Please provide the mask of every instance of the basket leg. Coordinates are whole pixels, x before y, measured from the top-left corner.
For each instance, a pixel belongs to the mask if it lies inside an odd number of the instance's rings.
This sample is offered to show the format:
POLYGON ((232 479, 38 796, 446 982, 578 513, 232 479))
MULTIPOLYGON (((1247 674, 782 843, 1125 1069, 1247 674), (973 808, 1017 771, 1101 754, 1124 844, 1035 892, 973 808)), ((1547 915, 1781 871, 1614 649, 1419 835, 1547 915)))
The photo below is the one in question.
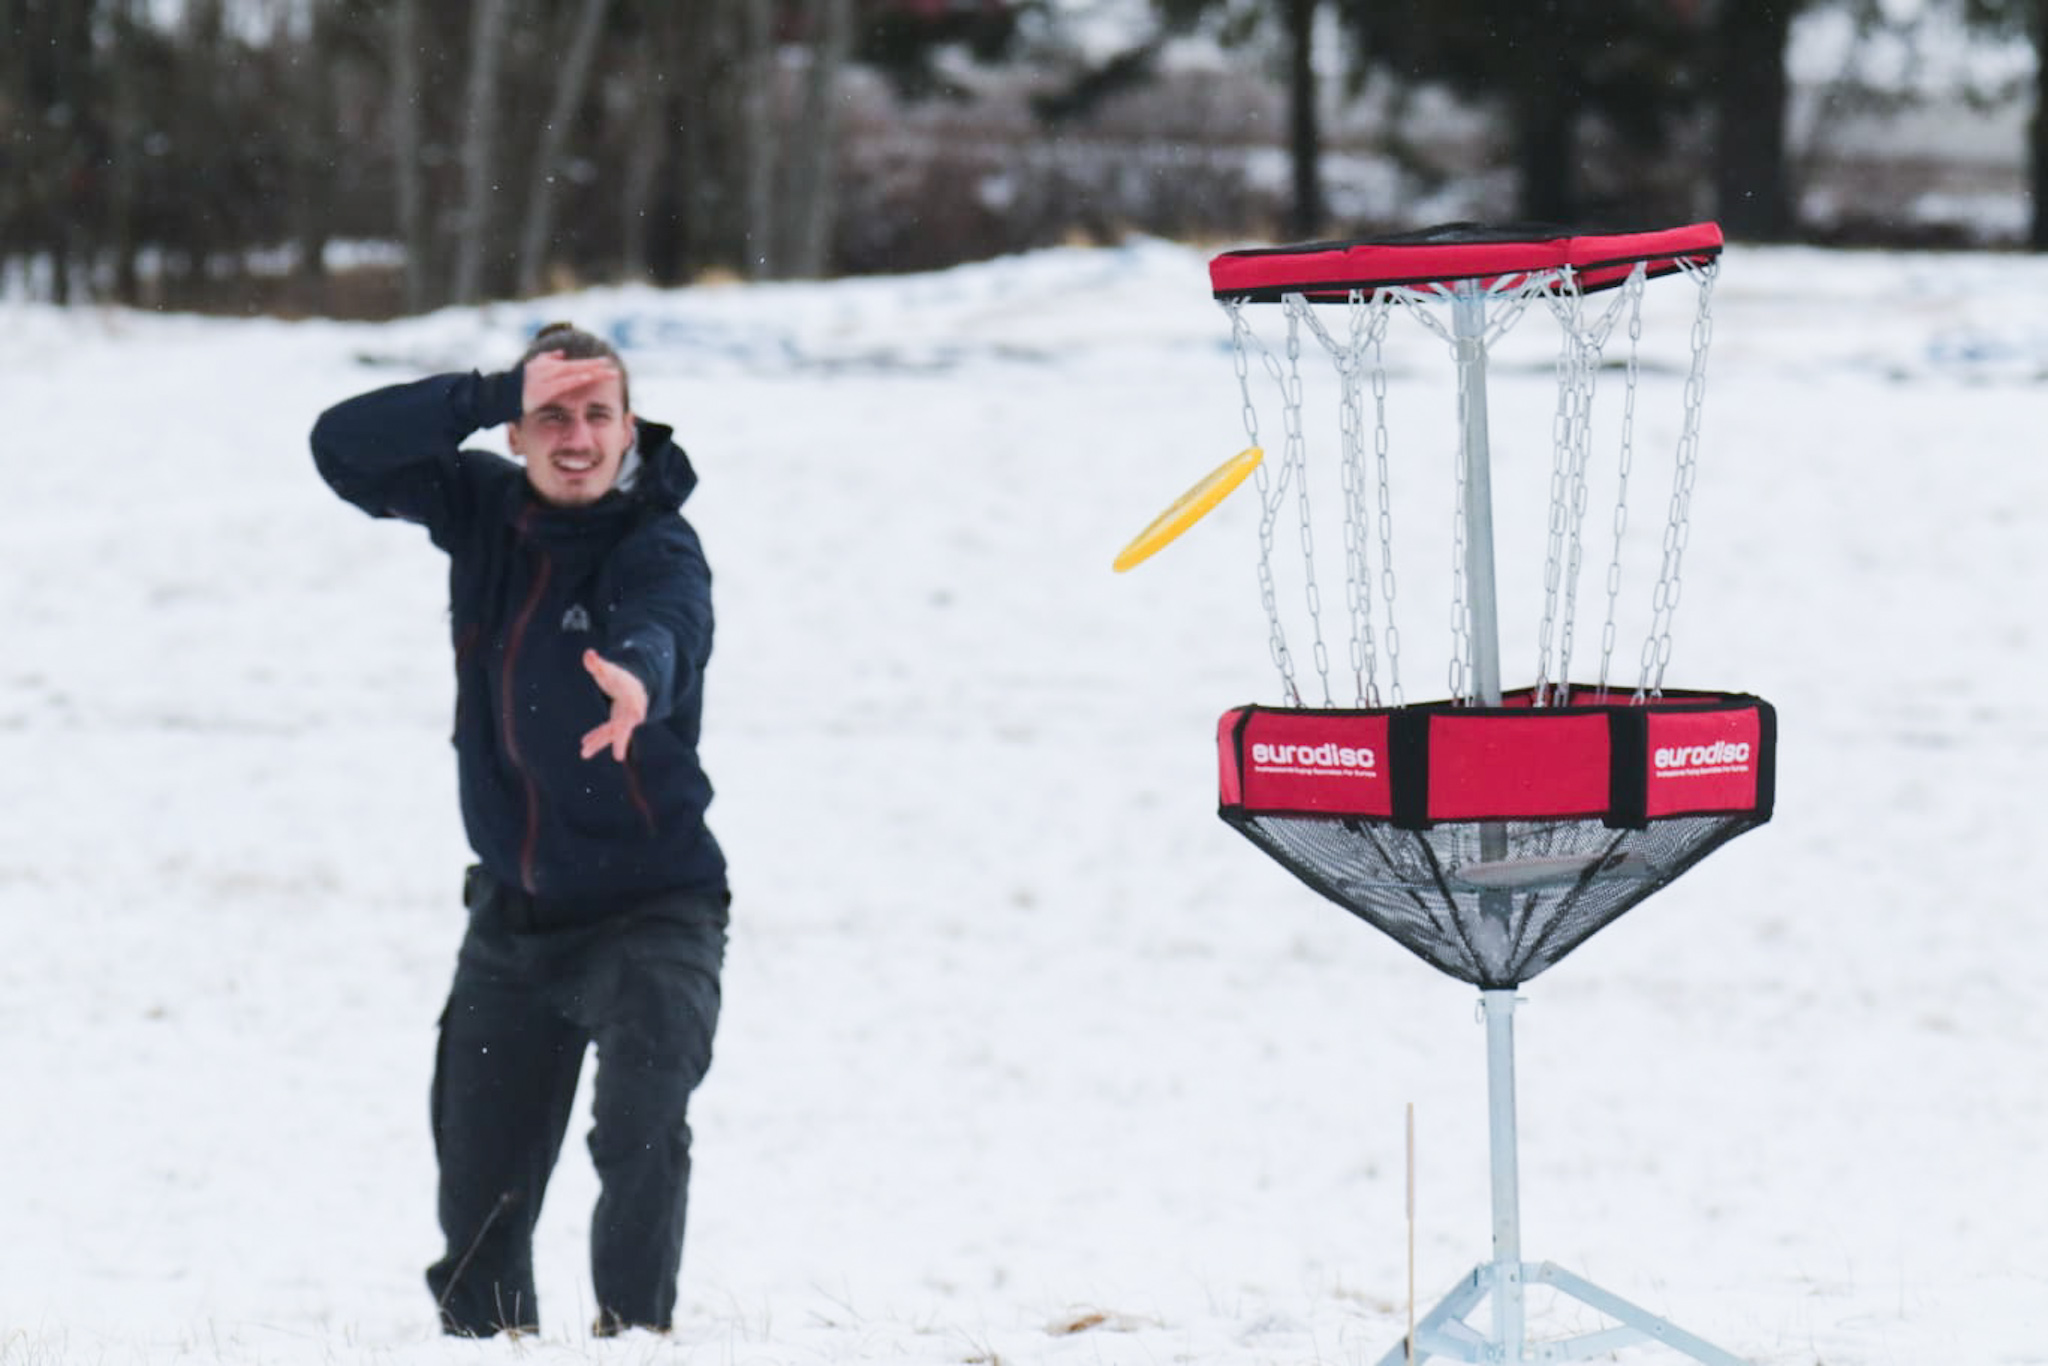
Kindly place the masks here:
MULTIPOLYGON (((1531 1345, 1518 1334, 1504 1339, 1499 1332, 1499 1304, 1495 1305, 1495 1333, 1482 1334, 1465 1321, 1481 1302, 1499 1291, 1503 1267, 1498 1263, 1483 1264, 1467 1275, 1415 1325, 1413 1364, 1440 1358, 1472 1363, 1500 1363, 1504 1366, 1603 1359, 1616 1350, 1649 1344, 1666 1347, 1706 1366, 1752 1366, 1748 1362, 1551 1262, 1517 1266, 1515 1281, 1539 1282, 1617 1321, 1619 1325, 1564 1339, 1552 1339, 1531 1345)), ((1378 1366, 1410 1366, 1409 1343, 1405 1337, 1379 1361, 1378 1366)))
MULTIPOLYGON (((1414 1330, 1415 1346, 1412 1361, 1419 1364, 1436 1356, 1468 1362, 1486 1361, 1492 1346, 1485 1337, 1469 1327, 1463 1320, 1493 1287, 1493 1266, 1484 1264, 1467 1275, 1417 1323, 1414 1330)), ((1411 1359, 1406 1337, 1382 1358, 1377 1366, 1406 1366, 1411 1359)))
POLYGON ((1545 1345, 1554 1351, 1548 1359, 1583 1360, 1602 1355, 1618 1346, 1652 1342, 1666 1346, 1708 1366, 1750 1366, 1744 1360, 1685 1331, 1629 1301, 1547 1261, 1530 1268, 1534 1278, 1618 1321, 1624 1327, 1545 1345))

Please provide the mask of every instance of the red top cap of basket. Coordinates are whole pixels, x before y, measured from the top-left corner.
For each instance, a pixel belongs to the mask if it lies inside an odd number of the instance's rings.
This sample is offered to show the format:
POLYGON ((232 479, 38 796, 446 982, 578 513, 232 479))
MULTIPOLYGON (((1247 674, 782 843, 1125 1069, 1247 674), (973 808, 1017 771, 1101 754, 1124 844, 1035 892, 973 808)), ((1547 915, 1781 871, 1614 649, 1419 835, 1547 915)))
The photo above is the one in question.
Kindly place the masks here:
POLYGON ((1704 263, 1721 253, 1723 239, 1718 223, 1705 222, 1649 232, 1575 235, 1562 228, 1455 223, 1384 238, 1235 251, 1215 256, 1209 264, 1213 293, 1221 301, 1276 302, 1293 293, 1317 302, 1343 302, 1354 290, 1371 294, 1384 287, 1424 288, 1470 280, 1487 288, 1516 285, 1528 276, 1572 268, 1582 293, 1622 284, 1640 262, 1652 278, 1704 263))

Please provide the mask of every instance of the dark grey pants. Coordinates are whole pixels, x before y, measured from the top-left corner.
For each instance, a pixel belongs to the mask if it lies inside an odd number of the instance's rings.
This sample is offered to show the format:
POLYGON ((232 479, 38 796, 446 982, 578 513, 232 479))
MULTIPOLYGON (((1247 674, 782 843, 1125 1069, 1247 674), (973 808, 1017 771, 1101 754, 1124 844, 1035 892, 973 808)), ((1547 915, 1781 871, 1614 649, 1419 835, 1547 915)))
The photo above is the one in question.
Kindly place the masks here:
POLYGON ((670 1327, 683 1241, 690 1163, 689 1098, 709 1067, 719 1006, 728 899, 723 894, 671 893, 621 902, 593 922, 585 905, 570 919, 473 869, 465 892, 471 916, 442 1023, 431 1102, 432 1125, 440 1171, 439 1214, 447 1249, 426 1275, 448 1333, 474 1335, 539 1327, 531 1243, 547 1184, 568 1127, 585 1051, 594 1042, 598 1060, 589 1148, 601 1187, 591 1229, 592 1272, 600 1325, 670 1327))

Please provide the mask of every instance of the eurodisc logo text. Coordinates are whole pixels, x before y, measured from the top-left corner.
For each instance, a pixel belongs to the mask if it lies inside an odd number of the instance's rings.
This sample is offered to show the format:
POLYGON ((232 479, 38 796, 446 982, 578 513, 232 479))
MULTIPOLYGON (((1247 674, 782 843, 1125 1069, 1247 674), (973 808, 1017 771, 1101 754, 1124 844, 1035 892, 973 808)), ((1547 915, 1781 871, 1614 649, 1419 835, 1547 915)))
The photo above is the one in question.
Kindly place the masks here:
POLYGON ((1255 766, 1263 769, 1327 775, 1369 777, 1376 776, 1377 752, 1369 747, 1342 746, 1332 742, 1314 745, 1256 742, 1251 746, 1251 758, 1255 766))
POLYGON ((1749 743, 1721 740, 1708 745, 1659 747, 1653 753, 1653 765, 1663 777, 1679 777, 1747 772, 1750 766, 1752 747, 1749 743))

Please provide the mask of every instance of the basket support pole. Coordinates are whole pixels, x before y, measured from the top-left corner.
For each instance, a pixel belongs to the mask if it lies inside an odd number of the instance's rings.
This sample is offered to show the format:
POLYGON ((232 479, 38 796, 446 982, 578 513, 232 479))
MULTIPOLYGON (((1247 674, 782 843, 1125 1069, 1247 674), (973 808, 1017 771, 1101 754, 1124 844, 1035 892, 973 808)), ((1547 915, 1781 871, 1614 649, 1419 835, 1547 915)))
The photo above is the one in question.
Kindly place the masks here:
POLYGON ((1518 1000, 1513 988, 1482 990, 1481 1003, 1487 1038, 1489 1139, 1493 1219, 1493 1261, 1474 1268, 1383 1357, 1378 1366, 1414 1366, 1434 1358, 1509 1366, 1604 1359, 1621 1348, 1658 1344, 1706 1366, 1751 1366, 1747 1362, 1631 1302, 1550 1262, 1524 1263, 1521 1252, 1514 1066, 1513 1014, 1518 1000), (1614 1325, 1571 1337, 1530 1343, 1526 1327, 1526 1289, 1532 1281, 1614 1319, 1614 1325), (1465 1320, 1490 1299, 1491 1330, 1483 1334, 1465 1320))
MULTIPOLYGON (((1466 280, 1455 283, 1452 305, 1462 441, 1464 538, 1464 569, 1474 695, 1483 706, 1500 706, 1502 699, 1496 575, 1491 488, 1487 385, 1486 296, 1476 281, 1466 280)), ((1504 825, 1490 823, 1479 827, 1481 861, 1497 862, 1507 857, 1508 837, 1504 825)), ((1505 926, 1513 903, 1507 891, 1493 890, 1480 894, 1481 913, 1505 926)))
POLYGON ((1500 706, 1502 694, 1491 486, 1487 391, 1486 296, 1476 281, 1458 281, 1452 301, 1453 326, 1462 410, 1460 422, 1465 499, 1465 572, 1475 694, 1483 706, 1500 706))
POLYGON ((1493 1257, 1493 1326, 1496 1345, 1506 1350, 1511 1343, 1517 1351, 1524 1337, 1525 1307, 1520 1230, 1513 1020, 1516 998, 1513 988, 1482 991, 1482 1004, 1487 1040, 1488 1108, 1493 1257))

